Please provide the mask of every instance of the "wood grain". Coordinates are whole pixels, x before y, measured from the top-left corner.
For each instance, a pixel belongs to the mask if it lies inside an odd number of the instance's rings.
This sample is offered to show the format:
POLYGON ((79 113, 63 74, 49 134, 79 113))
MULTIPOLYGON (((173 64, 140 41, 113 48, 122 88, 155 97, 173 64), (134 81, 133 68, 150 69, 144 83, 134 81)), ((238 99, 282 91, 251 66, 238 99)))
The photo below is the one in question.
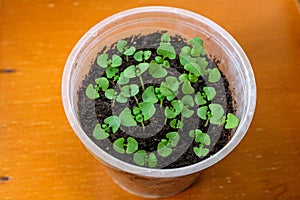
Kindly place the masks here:
POLYGON ((212 199, 216 200, 227 199, 246 199, 287 200, 300 199, 299 166, 299 131, 297 126, 300 121, 300 17, 294 0, 264 0, 241 1, 233 0, 222 1, 218 0, 203 1, 193 0, 189 1, 177 0, 163 2, 156 0, 143 1, 139 0, 121 1, 92 0, 88 1, 80 0, 42 0, 0 0, 0 169, 0 199, 77 199, 143 199, 124 192, 114 183, 105 172, 103 167, 86 150, 72 131, 65 116, 62 106, 60 90, 62 71, 69 52, 81 36, 93 25, 114 13, 134 7, 150 5, 164 5, 180 7, 191 10, 208 17, 222 26, 235 37, 244 49, 252 64, 256 76, 258 91, 257 107, 254 120, 248 133, 236 150, 218 164, 205 171, 193 187, 169 199, 212 199))

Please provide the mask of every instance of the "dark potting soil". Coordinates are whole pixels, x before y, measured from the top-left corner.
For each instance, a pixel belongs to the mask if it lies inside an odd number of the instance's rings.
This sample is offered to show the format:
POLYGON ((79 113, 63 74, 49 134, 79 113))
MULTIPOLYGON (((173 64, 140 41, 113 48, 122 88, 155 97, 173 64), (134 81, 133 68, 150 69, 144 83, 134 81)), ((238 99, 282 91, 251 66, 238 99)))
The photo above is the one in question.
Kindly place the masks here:
MULTIPOLYGON (((106 152, 116 157, 134 165, 133 154, 121 154, 116 152, 113 148, 113 142, 120 137, 126 138, 133 137, 138 141, 140 149, 155 153, 158 160, 156 168, 176 168, 191 165, 201 161, 216 153, 225 146, 232 136, 232 131, 224 128, 224 125, 213 125, 205 126, 205 121, 200 119, 197 115, 197 106, 194 106, 194 113, 190 119, 183 118, 184 127, 181 129, 175 129, 168 125, 171 120, 168 120, 165 126, 164 108, 171 103, 165 99, 161 107, 157 102, 155 115, 145 123, 145 130, 143 130, 141 125, 134 127, 122 127, 108 138, 100 141, 93 137, 93 131, 96 124, 98 123, 102 124, 105 118, 114 115, 118 115, 125 107, 133 108, 136 104, 135 98, 130 98, 127 103, 123 104, 116 102, 112 108, 112 101, 106 98, 102 90, 98 91, 100 96, 97 100, 92 100, 86 97, 85 90, 90 83, 95 84, 94 80, 100 77, 106 77, 104 69, 98 66, 95 60, 78 91, 78 113, 81 126, 90 139, 106 152), (211 141, 211 145, 207 147, 210 151, 208 155, 204 157, 197 157, 192 149, 198 145, 189 135, 189 130, 197 128, 210 135, 211 141), (166 133, 176 131, 180 134, 180 140, 178 144, 171 155, 165 158, 158 155, 156 151, 158 144, 162 138, 166 138, 166 133)), ((192 83, 192 87, 197 91, 202 92, 203 86, 213 86, 217 92, 217 96, 209 103, 217 103, 222 105, 225 111, 225 115, 228 113, 234 113, 234 104, 228 82, 223 73, 220 81, 213 83, 208 82, 205 78, 200 77, 196 83, 192 83)), ((145 36, 137 35, 129 38, 125 38, 129 47, 133 45, 139 50, 151 50, 152 54, 149 60, 153 60, 157 55, 156 50, 159 45, 162 32, 157 32, 145 36)), ((186 72, 180 63, 179 58, 179 54, 182 47, 187 45, 188 42, 177 34, 175 37, 171 37, 171 42, 177 54, 176 59, 169 60, 172 70, 169 71, 169 75, 181 74, 186 72)), ((158 86, 166 78, 156 79, 154 83, 151 75, 143 72, 142 77, 146 86, 158 86)), ((120 55, 123 61, 127 59, 126 56, 120 54, 116 48, 116 44, 100 50, 98 54, 106 53, 110 56, 114 54, 120 55)), ((119 68, 120 73, 129 66, 139 64, 134 59, 129 57, 128 62, 124 62, 119 68)), ((208 68, 216 68, 219 61, 215 59, 211 59, 206 56, 205 57, 208 62, 208 68)), ((138 78, 129 79, 131 84, 141 85, 138 78)), ((117 85, 112 79, 108 79, 110 83, 110 88, 117 85)), ((137 96, 137 100, 141 100, 141 91, 137 96)), ((178 99, 184 95, 179 92, 178 99)))

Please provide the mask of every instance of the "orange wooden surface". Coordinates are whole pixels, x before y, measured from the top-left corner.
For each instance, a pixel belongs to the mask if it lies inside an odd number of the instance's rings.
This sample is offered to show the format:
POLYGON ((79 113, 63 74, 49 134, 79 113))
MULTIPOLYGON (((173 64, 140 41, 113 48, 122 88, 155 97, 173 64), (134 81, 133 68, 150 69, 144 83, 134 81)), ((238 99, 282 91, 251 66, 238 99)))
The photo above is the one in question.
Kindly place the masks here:
POLYGON ((116 185, 105 172, 101 164, 89 154, 69 126, 62 107, 60 89, 63 68, 69 52, 81 36, 94 24, 116 12, 135 7, 149 5, 162 5, 175 6, 191 10, 208 17, 222 26, 236 38, 247 54, 253 66, 257 80, 258 92, 257 107, 254 120, 248 133, 239 146, 226 158, 206 171, 193 187, 169 199, 210 200, 233 199, 276 199, 287 200, 300 199, 299 150, 300 96, 300 16, 294 0, 253 0, 249 1, 227 0, 188 1, 184 0, 163 1, 159 0, 130 0, 126 1, 114 0, 109 1, 105 0, 0 0, 0 199, 109 199, 142 199, 125 192, 116 185))

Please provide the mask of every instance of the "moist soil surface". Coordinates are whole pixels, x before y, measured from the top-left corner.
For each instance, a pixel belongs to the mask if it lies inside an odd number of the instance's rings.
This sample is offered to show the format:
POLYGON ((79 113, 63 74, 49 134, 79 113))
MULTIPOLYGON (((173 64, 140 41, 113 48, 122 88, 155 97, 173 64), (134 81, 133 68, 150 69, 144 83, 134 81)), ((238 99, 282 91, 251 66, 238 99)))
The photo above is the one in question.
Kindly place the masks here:
MULTIPOLYGON (((194 164, 209 157, 217 152, 225 146, 232 136, 232 131, 224 128, 224 125, 213 125, 205 126, 205 121, 200 119, 197 115, 197 106, 193 107, 195 111, 192 117, 183 121, 184 127, 180 130, 172 128, 169 124, 170 120, 168 120, 165 126, 164 108, 171 103, 165 99, 161 108, 158 102, 156 106, 156 113, 151 119, 145 122, 145 128, 144 132, 140 124, 135 127, 121 127, 116 133, 112 134, 105 140, 98 140, 93 137, 93 132, 94 128, 97 123, 102 123, 106 117, 119 114, 125 107, 133 108, 136 104, 135 98, 130 98, 127 103, 123 104, 116 102, 112 108, 112 101, 106 98, 102 89, 99 92, 100 97, 95 100, 92 100, 86 97, 85 90, 90 83, 95 84, 95 79, 102 77, 106 77, 104 69, 99 66, 96 61, 92 64, 89 72, 85 77, 78 91, 78 113, 81 126, 90 139, 106 152, 120 159, 129 163, 134 164, 133 155, 117 153, 113 148, 113 142, 120 137, 126 138, 133 137, 138 141, 140 149, 155 153, 158 160, 157 168, 166 168, 164 169, 176 168, 194 164), (191 128, 196 129, 197 128, 210 135, 211 145, 207 147, 210 151, 208 155, 204 157, 197 157, 193 151, 193 147, 199 145, 190 137, 188 132, 191 128), (171 155, 165 158, 158 155, 156 151, 157 146, 162 138, 166 138, 166 133, 176 131, 180 134, 180 140, 178 144, 171 155)), ((226 77, 222 74, 221 80, 215 83, 210 83, 201 76, 196 83, 192 83, 192 87, 197 91, 202 92, 203 86, 213 86, 217 92, 217 96, 212 101, 212 103, 217 103, 222 105, 225 111, 225 115, 228 113, 234 113, 233 100, 226 77)), ((159 45, 162 32, 157 32, 145 36, 137 35, 125 39, 128 43, 129 47, 133 45, 139 50, 151 50, 152 54, 149 60, 153 60, 157 55, 156 50, 159 45)), ((181 74, 186 72, 180 63, 179 58, 179 54, 182 47, 188 44, 187 40, 178 35, 171 37, 171 43, 175 49, 177 55, 174 60, 169 60, 171 66, 174 70, 168 73, 177 73, 181 74)), ((106 53, 110 56, 114 54, 120 55, 123 61, 122 65, 119 68, 120 73, 129 66, 139 64, 132 57, 128 57, 128 62, 124 62, 127 58, 117 51, 115 44, 114 44, 99 51, 99 54, 106 53)), ((146 86, 153 85, 154 87, 159 85, 166 78, 156 79, 153 84, 153 79, 150 74, 144 73, 142 77, 146 86)), ((214 68, 218 66, 219 61, 204 56, 208 62, 207 68, 214 68)), ((139 78, 129 80, 135 84, 140 85, 139 78)), ((116 86, 116 82, 109 78, 110 87, 116 86)), ((141 100, 141 91, 137 96, 138 100, 141 100)))

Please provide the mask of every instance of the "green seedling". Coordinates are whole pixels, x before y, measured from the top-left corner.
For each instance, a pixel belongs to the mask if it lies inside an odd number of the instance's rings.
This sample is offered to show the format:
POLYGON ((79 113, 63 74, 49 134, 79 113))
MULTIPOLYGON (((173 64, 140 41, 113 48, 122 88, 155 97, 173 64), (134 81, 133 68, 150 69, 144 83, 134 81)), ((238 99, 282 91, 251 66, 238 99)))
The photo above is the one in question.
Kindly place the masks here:
POLYGON ((139 77, 140 83, 141 81, 142 89, 145 90, 144 85, 144 83, 141 75, 149 68, 149 63, 140 63, 137 65, 132 65, 128 67, 124 70, 124 76, 130 79, 131 78, 139 77))
POLYGON ((179 86, 179 82, 176 77, 171 76, 167 76, 169 77, 166 77, 166 81, 162 82, 160 86, 160 93, 164 96, 170 101, 174 99, 178 93, 179 86))
POLYGON ((178 119, 172 119, 170 122, 170 126, 175 129, 181 129, 183 126, 184 125, 182 121, 178 119))
POLYGON ((191 85, 191 82, 187 80, 184 80, 182 86, 182 90, 183 94, 194 94, 195 90, 194 89, 191 85))
POLYGON ((133 46, 129 47, 127 46, 128 42, 125 40, 119 40, 117 44, 117 50, 121 53, 122 53, 126 56, 126 60, 128 63, 128 56, 134 55, 135 51, 136 53, 136 48, 133 46))
POLYGON ((201 55, 205 55, 206 53, 206 52, 203 46, 203 40, 201 38, 195 37, 196 38, 192 38, 189 43, 190 43, 191 46, 192 44, 192 48, 190 54, 190 55, 194 57, 199 57, 201 55))
POLYGON ((211 101, 216 95, 216 89, 215 91, 214 87, 206 86, 207 87, 203 87, 203 91, 202 93, 198 92, 196 93, 195 98, 195 103, 198 105, 203 105, 207 103, 207 101, 211 101))
POLYGON ((162 139, 160 143, 159 141, 157 148, 157 152, 160 156, 164 157, 168 157, 173 151, 172 148, 176 147, 180 139, 180 135, 176 132, 170 132, 166 134, 166 139, 162 139))
POLYGON ((180 75, 179 78, 180 82, 188 81, 192 83, 194 83, 198 81, 198 77, 193 74, 194 73, 190 73, 188 74, 184 73, 180 75))
POLYGON ((127 143, 125 143, 125 139, 123 138, 118 138, 118 139, 114 141, 113 145, 113 149, 117 152, 121 154, 127 153, 125 154, 131 154, 137 151, 138 149, 138 142, 132 137, 128 137, 127 139, 127 143))
POLYGON ((188 95, 186 95, 182 98, 181 102, 183 103, 183 109, 181 113, 183 117, 188 118, 189 118, 194 114, 194 110, 189 109, 195 105, 193 104, 195 104, 193 99, 192 96, 188 95))
POLYGON ((97 64, 101 67, 106 69, 106 74, 107 78, 112 78, 117 79, 118 77, 116 76, 119 71, 118 67, 121 66, 122 62, 122 58, 119 56, 114 54, 110 60, 108 54, 100 54, 97 58, 97 64))
POLYGON ((160 101, 160 107, 162 107, 163 101, 165 98, 165 97, 161 92, 159 87, 155 87, 157 88, 154 88, 155 97, 160 101))
MULTIPOLYGON (((125 107, 119 114, 107 117, 101 123, 97 123, 93 131, 93 137, 98 140, 112 139, 119 135, 120 128, 142 126, 143 130, 148 122, 155 122, 156 107, 155 104, 159 102, 161 107, 164 105, 165 124, 175 132, 168 132, 164 138, 160 138, 156 144, 157 153, 149 152, 139 149, 138 140, 132 137, 124 136, 113 141, 113 149, 120 154, 131 154, 133 162, 138 165, 152 168, 157 166, 160 160, 159 157, 168 157, 173 153, 180 140, 179 129, 188 128, 184 123, 196 115, 205 122, 205 126, 211 125, 223 125, 227 129, 232 129, 238 126, 239 120, 234 114, 225 112, 221 104, 211 103, 217 95, 215 87, 209 86, 198 88, 198 82, 202 80, 215 83, 221 80, 222 75, 218 68, 208 68, 208 62, 202 40, 196 37, 191 39, 188 45, 184 46, 180 51, 179 60, 184 70, 177 70, 182 73, 176 78, 173 71, 169 70, 173 61, 177 56, 174 48, 171 43, 171 36, 166 33, 161 36, 159 45, 157 49, 145 49, 137 51, 134 46, 130 46, 126 40, 119 40, 116 45, 117 51, 122 54, 122 58, 115 54, 101 54, 97 57, 96 62, 101 68, 105 69, 105 76, 94 80, 96 84, 89 84, 86 89, 85 94, 90 99, 96 99, 104 96, 108 99, 112 100, 110 105, 114 106, 115 102, 124 103, 129 102, 129 107, 125 107), (153 84, 145 87, 143 78, 151 76, 158 81, 161 85, 153 84), (134 65, 129 64, 129 57, 133 61, 134 65), (141 84, 141 88, 136 84, 139 80, 141 84), (157 55, 151 55, 155 51, 157 55), (123 56, 127 58, 122 60, 123 56), (194 111, 197 107, 197 113, 194 111), (200 92, 196 91, 196 87, 200 92)), ((208 156, 210 151, 209 145, 211 145, 210 136, 198 129, 189 131, 189 136, 194 139, 193 151, 197 156, 202 157, 208 156)))
POLYGON ((121 119, 119 117, 115 116, 110 116, 105 119, 103 124, 102 125, 98 123, 95 127, 93 133, 94 138, 95 138, 98 140, 102 140, 108 138, 111 132, 114 133, 116 133, 119 128, 121 123, 121 119))
POLYGON ((197 113, 200 118, 204 120, 207 120, 205 126, 207 126, 209 121, 212 125, 213 124, 219 125, 224 123, 223 120, 224 110, 223 108, 220 104, 216 104, 212 103, 207 106, 203 106, 199 108, 198 107, 197 113))
POLYGON ((148 60, 151 56, 152 52, 149 50, 143 51, 142 50, 135 52, 134 57, 134 59, 138 62, 142 62, 142 61, 144 62, 148 60))
POLYGON ((100 89, 102 89, 102 91, 106 91, 108 89, 109 85, 109 81, 104 77, 100 77, 102 78, 95 79, 95 81, 97 85, 95 86, 94 86, 91 84, 90 83, 86 89, 86 96, 90 99, 96 99, 100 97, 99 92, 100 89))
POLYGON ((153 103, 151 102, 142 102, 137 104, 139 105, 133 108, 133 112, 134 118, 136 121, 141 123, 144 130, 144 122, 148 120, 155 114, 156 110, 156 109, 153 103))
POLYGON ((176 53, 174 48, 171 44, 170 42, 171 40, 170 36, 167 34, 162 34, 160 45, 157 50, 157 54, 161 56, 156 56, 155 59, 150 62, 149 71, 153 78, 161 78, 165 77, 168 73, 166 69, 170 68, 170 64, 168 60, 166 60, 167 58, 170 59, 175 59, 176 57, 176 53))
POLYGON ((208 122, 208 120, 211 124, 222 125, 220 124, 225 124, 225 128, 227 129, 231 129, 237 127, 239 122, 239 120, 234 114, 230 113, 227 114, 227 118, 225 115, 224 117, 224 110, 222 106, 218 104, 212 104, 209 104, 209 106, 203 106, 199 108, 198 107, 197 113, 200 118, 204 120, 207 120, 205 126, 207 126, 208 122))
POLYGON ((138 85, 134 84, 130 84, 132 85, 126 85, 122 87, 121 86, 121 91, 118 93, 115 89, 111 88, 106 90, 105 93, 106 98, 112 100, 112 106, 114 106, 115 101, 116 101, 120 103, 125 103, 127 102, 129 97, 135 97, 136 93, 137 95, 139 91, 139 89, 138 85))
POLYGON ((165 114, 166 118, 172 119, 179 115, 183 110, 184 108, 184 104, 179 100, 173 100, 171 103, 172 107, 166 106, 165 110, 165 114))
POLYGON ((170 44, 171 40, 170 36, 166 33, 161 36, 161 40, 160 45, 157 50, 157 54, 162 56, 163 58, 164 61, 166 59, 164 58, 175 59, 176 57, 176 53, 174 47, 170 44))
POLYGON ((209 135, 207 133, 203 133, 201 130, 197 129, 196 130, 192 130, 189 132, 189 136, 193 138, 194 138, 195 142, 199 143, 199 146, 193 148, 194 153, 199 157, 203 157, 207 155, 209 153, 209 149, 204 147, 204 145, 210 145, 211 142, 210 139, 209 135))
POLYGON ((146 163, 149 167, 154 168, 157 164, 157 158, 154 153, 147 154, 145 150, 141 150, 137 151, 134 155, 134 159, 135 163, 141 166, 144 166, 146 163))

